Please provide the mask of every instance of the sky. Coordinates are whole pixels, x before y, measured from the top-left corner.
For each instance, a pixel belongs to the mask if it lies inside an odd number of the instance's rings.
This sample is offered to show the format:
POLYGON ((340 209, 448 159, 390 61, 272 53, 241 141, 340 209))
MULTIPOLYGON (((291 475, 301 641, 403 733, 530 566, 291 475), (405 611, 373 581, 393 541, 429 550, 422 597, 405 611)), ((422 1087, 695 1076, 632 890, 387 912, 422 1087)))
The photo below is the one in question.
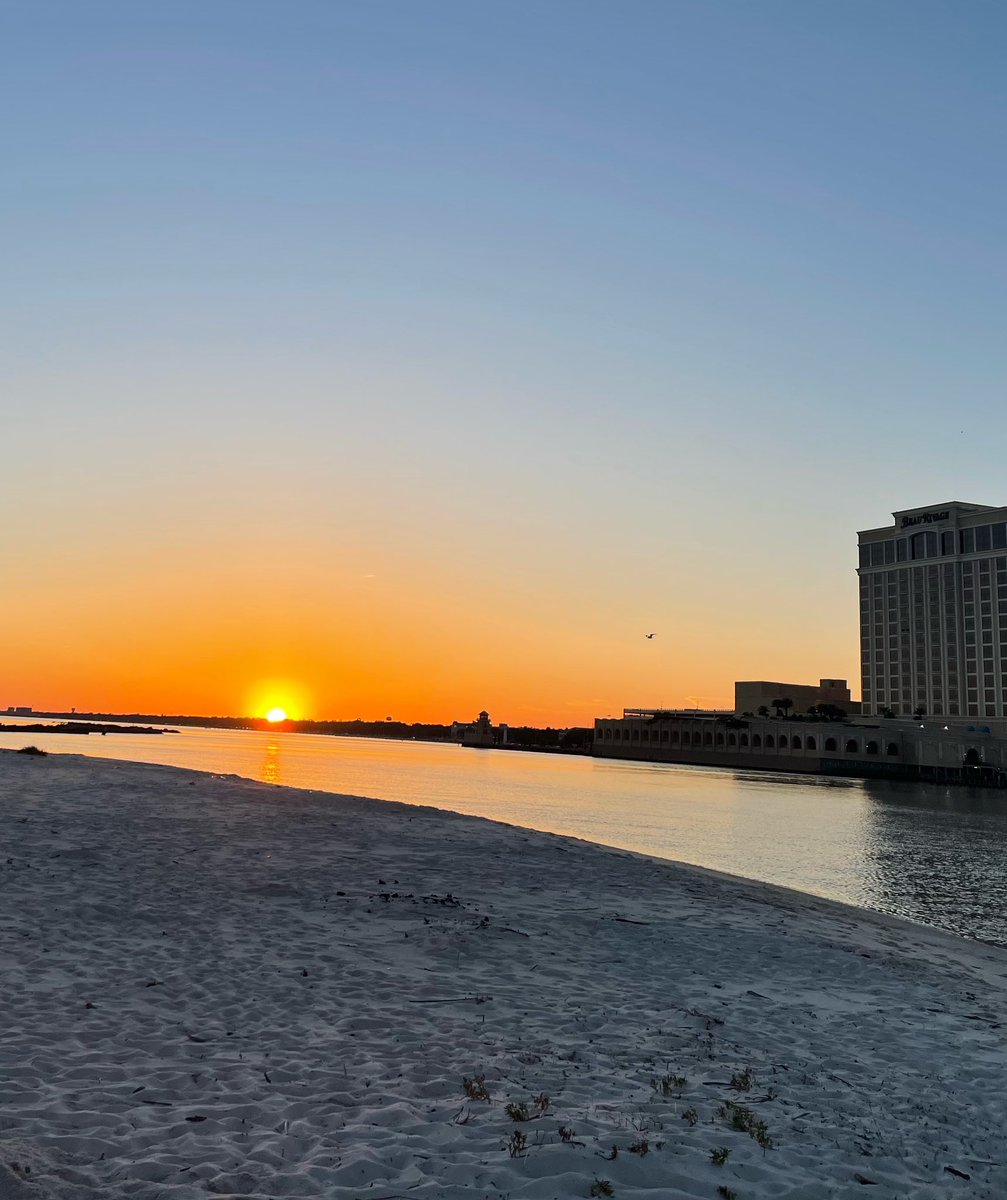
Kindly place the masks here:
POLYGON ((222 0, 139 5, 130 0, 15 0, 1 6, 0 339, 0 706, 163 713, 258 714, 278 703, 296 717, 452 721, 486 710, 510 724, 581 725, 636 705, 731 707, 736 678, 807 682, 859 674, 855 531, 885 525, 893 511, 955 499, 1004 505, 1005 386, 1007 11, 996 2, 590 0, 222 0))

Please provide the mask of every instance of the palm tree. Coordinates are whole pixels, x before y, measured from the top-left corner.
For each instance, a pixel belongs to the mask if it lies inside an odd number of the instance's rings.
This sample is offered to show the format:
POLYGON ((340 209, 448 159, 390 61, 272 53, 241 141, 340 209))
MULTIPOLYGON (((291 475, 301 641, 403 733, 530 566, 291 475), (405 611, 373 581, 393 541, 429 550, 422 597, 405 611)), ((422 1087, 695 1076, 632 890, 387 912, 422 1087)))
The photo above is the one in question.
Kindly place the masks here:
POLYGON ((769 713, 769 708, 765 705, 760 705, 757 710, 758 716, 763 717, 768 717, 769 713))
POLYGON ((785 697, 780 700, 780 705, 784 710, 784 715, 788 714, 790 709, 794 708, 794 702, 790 697, 785 697))

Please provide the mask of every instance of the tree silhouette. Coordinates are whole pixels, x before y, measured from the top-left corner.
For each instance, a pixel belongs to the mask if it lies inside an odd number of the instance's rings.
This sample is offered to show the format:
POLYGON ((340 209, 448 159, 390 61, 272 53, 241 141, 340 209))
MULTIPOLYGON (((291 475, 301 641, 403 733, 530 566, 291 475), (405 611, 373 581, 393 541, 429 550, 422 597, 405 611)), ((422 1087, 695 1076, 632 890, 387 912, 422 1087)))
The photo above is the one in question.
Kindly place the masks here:
POLYGON ((831 703, 823 702, 809 706, 808 712, 810 716, 815 717, 821 720, 836 721, 840 721, 846 718, 847 714, 845 710, 831 703))

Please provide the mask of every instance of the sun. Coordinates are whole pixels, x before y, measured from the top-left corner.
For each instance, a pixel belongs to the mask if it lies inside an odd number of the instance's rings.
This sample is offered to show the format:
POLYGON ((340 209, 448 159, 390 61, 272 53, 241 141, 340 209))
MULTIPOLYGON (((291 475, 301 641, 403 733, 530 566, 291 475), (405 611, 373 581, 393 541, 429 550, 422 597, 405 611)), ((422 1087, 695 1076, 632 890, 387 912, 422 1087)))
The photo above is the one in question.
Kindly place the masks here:
POLYGON ((241 704, 243 711, 255 720, 268 722, 279 729, 292 727, 291 723, 303 721, 311 711, 312 696, 298 680, 282 676, 258 680, 249 687, 241 704))

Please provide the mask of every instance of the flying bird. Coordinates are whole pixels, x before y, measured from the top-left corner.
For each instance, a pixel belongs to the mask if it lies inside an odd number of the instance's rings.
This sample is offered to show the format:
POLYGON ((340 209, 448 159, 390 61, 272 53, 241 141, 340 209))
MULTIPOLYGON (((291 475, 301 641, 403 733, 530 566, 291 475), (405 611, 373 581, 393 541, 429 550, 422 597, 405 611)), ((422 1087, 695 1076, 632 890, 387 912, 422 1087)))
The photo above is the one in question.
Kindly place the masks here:
POLYGON ((647 633, 643 636, 648 639, 653 639, 655 635, 652 631, 651 633, 647 633))

